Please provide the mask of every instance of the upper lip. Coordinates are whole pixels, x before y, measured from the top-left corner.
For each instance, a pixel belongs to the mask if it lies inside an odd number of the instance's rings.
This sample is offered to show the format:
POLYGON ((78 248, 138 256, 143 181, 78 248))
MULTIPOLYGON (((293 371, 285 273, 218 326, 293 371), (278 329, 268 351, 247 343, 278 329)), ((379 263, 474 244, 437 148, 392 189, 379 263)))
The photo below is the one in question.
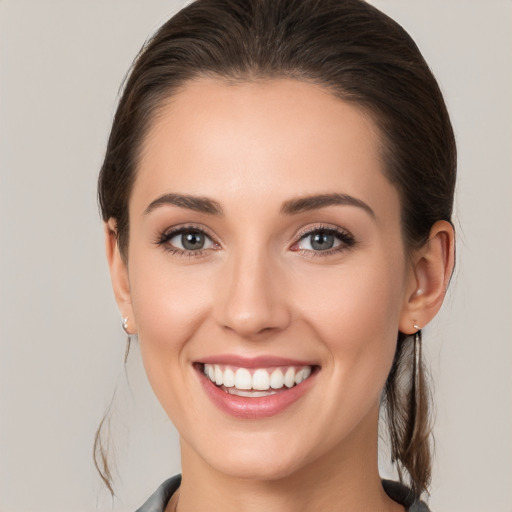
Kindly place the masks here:
POLYGON ((252 357, 242 356, 231 354, 218 354, 199 359, 195 362, 205 364, 221 364, 244 368, 282 367, 283 366, 319 366, 315 362, 270 355, 263 355, 252 357))

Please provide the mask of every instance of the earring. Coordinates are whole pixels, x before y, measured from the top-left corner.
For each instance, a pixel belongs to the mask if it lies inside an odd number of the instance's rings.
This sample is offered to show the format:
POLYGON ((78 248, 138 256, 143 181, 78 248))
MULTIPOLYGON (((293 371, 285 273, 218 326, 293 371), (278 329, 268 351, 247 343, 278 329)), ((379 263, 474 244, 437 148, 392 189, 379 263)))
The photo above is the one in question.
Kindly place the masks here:
POLYGON ((414 322, 413 326, 416 331, 413 336, 414 336, 414 369, 413 367, 415 384, 416 389, 418 389, 419 381, 418 383, 419 375, 419 368, 421 356, 421 346, 422 338, 421 327, 414 322))
POLYGON ((418 416, 418 411, 419 411, 422 394, 421 384, 421 374, 420 370, 421 366, 422 340, 422 335, 421 328, 415 324, 413 328, 418 329, 413 336, 413 341, 414 345, 413 348, 414 353, 413 368, 412 372, 413 376, 412 386, 413 386, 412 392, 414 397, 414 409, 413 413, 414 417, 414 422, 413 431, 411 439, 415 438, 418 427, 419 429, 418 416))
POLYGON ((126 345, 125 353, 124 358, 124 364, 126 365, 130 349, 131 339, 131 334, 128 330, 128 317, 124 317, 122 321, 122 327, 126 334, 127 334, 126 345))
POLYGON ((419 369, 421 358, 421 354, 422 336, 421 329, 417 329, 419 330, 414 334, 414 369, 413 367, 414 373, 414 378, 416 382, 419 377, 419 369))

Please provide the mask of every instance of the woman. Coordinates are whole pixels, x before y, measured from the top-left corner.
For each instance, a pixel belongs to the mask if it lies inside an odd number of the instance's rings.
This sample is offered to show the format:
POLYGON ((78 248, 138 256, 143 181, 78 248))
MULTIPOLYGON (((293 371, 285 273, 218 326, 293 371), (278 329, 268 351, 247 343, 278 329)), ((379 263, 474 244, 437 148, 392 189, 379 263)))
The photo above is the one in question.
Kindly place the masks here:
POLYGON ((144 47, 132 69, 118 107, 99 180, 99 193, 113 287, 127 334, 138 336, 144 365, 155 394, 180 433, 183 476, 166 481, 139 511, 262 510, 340 510, 427 511, 419 496, 429 488, 430 468, 428 394, 421 359, 421 330, 436 315, 442 303, 454 263, 454 233, 451 222, 456 160, 453 132, 439 88, 412 39, 395 22, 361 0, 197 0, 168 21, 144 47), (381 406, 385 410, 394 461, 404 484, 380 480, 377 464, 378 425, 381 406))

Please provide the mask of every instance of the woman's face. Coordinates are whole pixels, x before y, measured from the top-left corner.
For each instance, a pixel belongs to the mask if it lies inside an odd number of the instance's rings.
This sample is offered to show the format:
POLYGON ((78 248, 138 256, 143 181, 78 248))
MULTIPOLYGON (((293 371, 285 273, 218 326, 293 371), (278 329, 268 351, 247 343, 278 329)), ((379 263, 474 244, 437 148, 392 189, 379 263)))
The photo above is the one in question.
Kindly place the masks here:
POLYGON ((379 400, 392 363, 398 328, 411 324, 406 305, 417 284, 407 262, 401 230, 399 195, 384 175, 377 130, 370 117, 317 86, 290 80, 229 84, 211 79, 193 81, 167 103, 155 120, 145 143, 129 206, 130 227, 127 270, 117 261, 126 279, 126 302, 120 305, 132 331, 137 331, 145 368, 154 391, 181 435, 184 457, 224 473, 248 478, 275 479, 326 461, 375 456, 379 400))

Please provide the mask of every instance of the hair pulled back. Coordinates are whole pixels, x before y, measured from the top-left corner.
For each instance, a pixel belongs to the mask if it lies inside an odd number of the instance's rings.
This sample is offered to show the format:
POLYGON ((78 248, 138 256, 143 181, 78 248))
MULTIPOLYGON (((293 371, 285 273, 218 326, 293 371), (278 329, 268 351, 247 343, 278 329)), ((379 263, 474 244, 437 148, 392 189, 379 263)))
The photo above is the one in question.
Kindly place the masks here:
MULTIPOLYGON (((132 67, 118 105, 99 178, 98 195, 102 216, 105 221, 114 218, 117 224, 117 238, 121 253, 126 260, 129 229, 128 204, 143 143, 153 120, 166 100, 194 78, 208 76, 231 82, 287 78, 310 82, 322 86, 341 99, 353 103, 368 112, 380 130, 382 156, 387 177, 397 189, 401 200, 403 237, 408 248, 419 247, 427 241, 431 227, 438 220, 451 221, 456 170, 456 150, 453 132, 445 104, 437 82, 414 42, 401 26, 372 6, 361 0, 196 0, 167 21, 143 47, 132 67)), ((417 365, 406 336, 398 332, 396 355, 383 395, 390 435, 392 460, 396 464, 400 477, 405 473, 414 492, 418 494, 428 489, 431 470, 429 410, 429 394, 421 361, 417 365), (412 367, 417 375, 410 377, 412 367)), ((99 450, 103 462, 102 476, 110 489, 110 476, 101 447, 96 442, 95 456, 99 450)))

